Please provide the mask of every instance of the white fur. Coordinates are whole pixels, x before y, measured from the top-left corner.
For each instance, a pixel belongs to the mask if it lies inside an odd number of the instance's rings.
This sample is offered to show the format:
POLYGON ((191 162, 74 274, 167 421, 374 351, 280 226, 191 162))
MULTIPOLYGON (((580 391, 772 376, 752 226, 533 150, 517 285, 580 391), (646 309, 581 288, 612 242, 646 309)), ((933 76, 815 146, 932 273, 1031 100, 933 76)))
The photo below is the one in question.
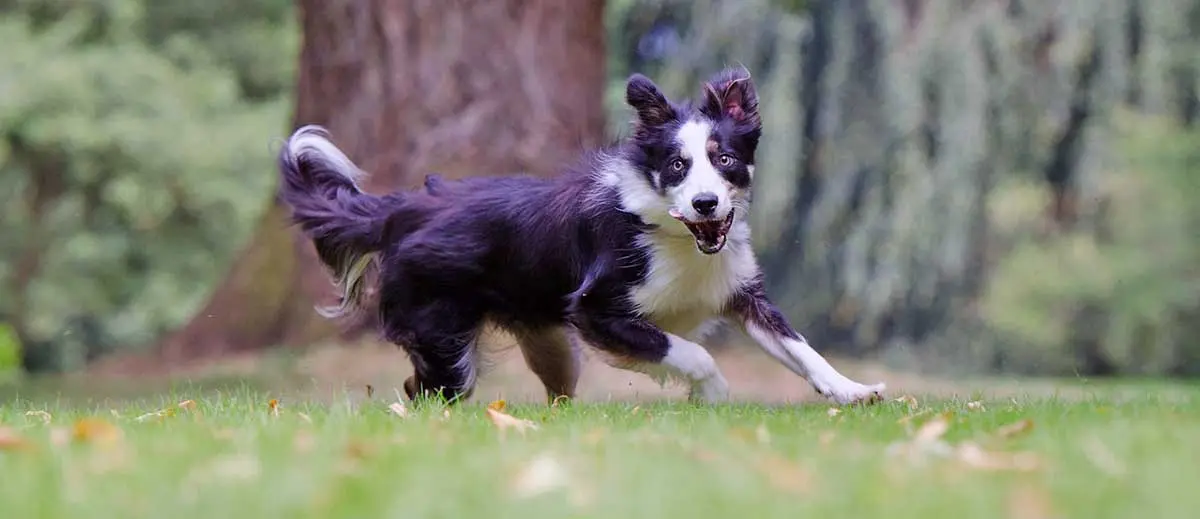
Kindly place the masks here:
POLYGON ((639 362, 631 364, 619 359, 606 358, 607 362, 617 367, 646 374, 661 385, 665 385, 671 381, 681 381, 689 386, 689 399, 693 401, 713 403, 728 399, 729 393, 729 386, 713 358, 704 347, 673 334, 668 333, 669 346, 666 356, 658 363, 639 362))
MULTIPOLYGON (((662 363, 654 365, 619 366, 648 374, 661 382, 666 378, 681 377, 692 386, 692 398, 705 400, 723 398, 727 395, 727 384, 712 358, 702 346, 684 339, 681 335, 696 339, 709 331, 724 312, 724 307, 738 290, 757 276, 759 269, 751 244, 751 232, 747 220, 748 194, 731 188, 708 161, 705 148, 709 130, 706 121, 690 121, 677 134, 683 149, 694 157, 699 156, 684 182, 663 196, 626 160, 612 156, 597 173, 601 185, 617 189, 622 208, 659 227, 639 239, 650 252, 648 271, 642 283, 627 294, 636 309, 668 334, 672 348, 662 363), (691 206, 691 197, 705 190, 717 193, 719 201, 717 216, 722 218, 732 208, 738 209, 724 249, 712 256, 700 253, 690 232, 668 213, 673 207, 689 218, 697 216, 691 206)), ((818 391, 841 404, 863 401, 884 390, 884 384, 865 386, 842 375, 804 341, 779 336, 750 323, 743 323, 748 334, 769 354, 789 369, 806 379, 818 391)))
POLYGON ((712 129, 712 123, 704 119, 694 119, 682 124, 676 135, 676 139, 680 146, 680 155, 692 163, 682 183, 665 190, 673 207, 684 215, 688 220, 698 221, 710 218, 724 219, 733 207, 730 185, 715 168, 708 156, 707 145, 712 129), (704 216, 695 211, 691 201, 698 195, 705 192, 717 195, 718 203, 714 216, 704 216))
POLYGON ((317 159, 330 165, 354 184, 356 189, 360 191, 358 182, 367 175, 330 140, 328 132, 320 126, 314 125, 308 125, 296 130, 290 140, 288 147, 289 153, 298 160, 302 160, 309 154, 316 155, 317 159))
POLYGON ((867 400, 875 394, 881 394, 885 389, 885 384, 864 385, 847 378, 833 367, 805 341, 779 335, 764 329, 753 323, 744 323, 746 332, 769 354, 790 370, 803 377, 819 392, 827 396, 840 404, 847 404, 867 400))

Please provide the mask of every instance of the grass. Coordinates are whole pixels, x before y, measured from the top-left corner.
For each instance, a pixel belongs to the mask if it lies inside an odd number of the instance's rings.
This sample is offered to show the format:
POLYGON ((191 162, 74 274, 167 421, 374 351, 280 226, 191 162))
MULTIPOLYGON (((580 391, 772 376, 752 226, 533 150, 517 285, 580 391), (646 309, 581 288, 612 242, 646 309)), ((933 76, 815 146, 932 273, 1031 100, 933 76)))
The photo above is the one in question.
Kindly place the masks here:
POLYGON ((388 410, 393 394, 329 404, 284 401, 272 412, 269 394, 247 388, 140 401, 50 404, 14 399, 0 407, 0 509, 5 517, 333 518, 338 517, 616 517, 1025 517, 1192 517, 1200 504, 1200 390, 1179 398, 1116 398, 1099 393, 1085 400, 1042 399, 983 401, 890 401, 877 406, 845 408, 833 415, 825 405, 767 406, 736 404, 711 407, 674 403, 575 403, 552 407, 532 404, 510 405, 502 413, 538 425, 530 430, 495 425, 480 402, 445 410, 437 405, 411 406, 405 419, 388 410), (971 457, 958 454, 961 444, 976 445, 988 455, 971 457), (1033 428, 1005 432, 1005 425, 1031 420, 1033 428), (138 416, 166 408, 172 414, 139 421, 138 416), (192 410, 174 405, 194 397, 192 410))

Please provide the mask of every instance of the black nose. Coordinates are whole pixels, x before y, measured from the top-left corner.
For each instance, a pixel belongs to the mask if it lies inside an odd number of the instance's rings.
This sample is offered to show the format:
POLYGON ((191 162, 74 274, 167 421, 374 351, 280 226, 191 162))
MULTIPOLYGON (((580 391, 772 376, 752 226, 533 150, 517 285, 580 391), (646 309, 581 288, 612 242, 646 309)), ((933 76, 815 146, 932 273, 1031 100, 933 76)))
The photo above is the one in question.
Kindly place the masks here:
POLYGON ((718 205, 718 197, 714 194, 706 191, 695 196, 692 201, 693 208, 702 216, 712 216, 718 205))

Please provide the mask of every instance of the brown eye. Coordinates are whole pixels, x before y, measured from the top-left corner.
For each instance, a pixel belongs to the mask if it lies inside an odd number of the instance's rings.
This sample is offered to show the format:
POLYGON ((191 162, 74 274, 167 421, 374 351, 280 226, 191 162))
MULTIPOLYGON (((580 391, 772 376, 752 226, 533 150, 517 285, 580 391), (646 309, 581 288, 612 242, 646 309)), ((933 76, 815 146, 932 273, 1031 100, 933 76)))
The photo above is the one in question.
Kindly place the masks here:
POLYGON ((675 159, 670 166, 672 170, 677 171, 681 171, 685 168, 685 163, 680 159, 675 159))
POLYGON ((718 162, 720 166, 730 166, 733 162, 733 158, 729 155, 723 154, 718 157, 718 162))

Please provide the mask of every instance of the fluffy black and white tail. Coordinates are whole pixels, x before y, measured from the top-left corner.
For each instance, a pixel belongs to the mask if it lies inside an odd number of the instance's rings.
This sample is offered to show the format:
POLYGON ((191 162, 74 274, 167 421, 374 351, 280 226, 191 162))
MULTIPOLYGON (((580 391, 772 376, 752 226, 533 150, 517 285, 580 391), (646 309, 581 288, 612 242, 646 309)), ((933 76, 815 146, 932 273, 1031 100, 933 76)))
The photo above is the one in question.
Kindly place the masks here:
POLYGON ((367 271, 374 267, 383 244, 388 219, 399 209, 400 199, 393 196, 381 197, 363 192, 357 183, 365 174, 331 141, 329 133, 322 127, 309 125, 299 128, 290 137, 278 156, 281 181, 279 196, 292 210, 291 219, 311 239, 322 262, 331 270, 340 294, 339 305, 317 308, 324 317, 341 317, 361 306, 367 271))

